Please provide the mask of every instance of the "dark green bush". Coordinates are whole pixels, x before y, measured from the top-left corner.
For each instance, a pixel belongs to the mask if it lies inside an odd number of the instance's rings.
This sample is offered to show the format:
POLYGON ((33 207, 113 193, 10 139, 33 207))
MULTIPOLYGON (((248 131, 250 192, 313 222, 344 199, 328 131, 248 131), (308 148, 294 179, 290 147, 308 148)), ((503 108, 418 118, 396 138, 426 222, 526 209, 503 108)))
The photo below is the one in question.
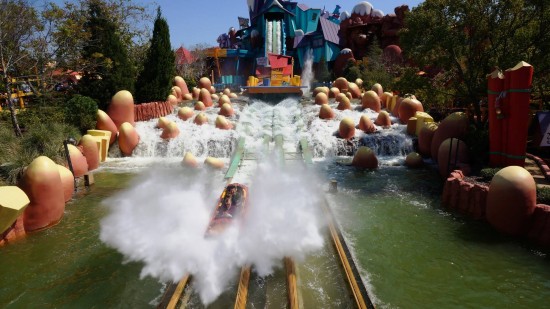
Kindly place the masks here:
POLYGON ((71 99, 67 101, 64 105, 65 122, 79 129, 81 133, 85 133, 88 129, 92 129, 95 127, 98 108, 96 101, 92 98, 80 95, 74 95, 71 99))
POLYGON ((550 188, 546 187, 538 187, 537 185, 537 203, 542 204, 550 205, 550 188))
POLYGON ((485 181, 490 182, 495 174, 503 168, 484 168, 480 170, 479 176, 485 181))

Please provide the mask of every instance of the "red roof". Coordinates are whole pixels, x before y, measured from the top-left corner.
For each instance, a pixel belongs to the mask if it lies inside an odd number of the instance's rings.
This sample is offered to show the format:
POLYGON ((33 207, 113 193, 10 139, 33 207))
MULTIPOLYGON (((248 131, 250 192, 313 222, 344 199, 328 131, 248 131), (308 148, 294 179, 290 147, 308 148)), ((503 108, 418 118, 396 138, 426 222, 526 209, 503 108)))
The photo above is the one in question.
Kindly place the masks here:
POLYGON ((187 64, 194 62, 194 59, 190 51, 181 46, 181 47, 177 49, 175 53, 176 55, 176 65, 180 65, 187 64))
POLYGON ((269 53, 268 55, 270 66, 273 68, 284 68, 288 66, 292 67, 291 63, 292 57, 290 56, 281 55, 277 54, 273 54, 269 53))

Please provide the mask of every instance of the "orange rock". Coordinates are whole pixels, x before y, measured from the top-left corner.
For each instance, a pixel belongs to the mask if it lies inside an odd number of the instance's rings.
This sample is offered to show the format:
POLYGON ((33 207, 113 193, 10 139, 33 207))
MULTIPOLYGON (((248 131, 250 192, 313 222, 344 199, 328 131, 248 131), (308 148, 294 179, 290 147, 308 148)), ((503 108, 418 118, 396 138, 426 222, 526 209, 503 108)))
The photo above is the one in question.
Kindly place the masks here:
POLYGON ((355 81, 355 85, 356 83, 358 87, 362 87, 363 86, 363 82, 364 82, 361 78, 357 78, 355 81))
POLYGON ((368 108, 376 112, 380 112, 381 108, 380 98, 379 97, 377 93, 371 90, 365 92, 363 96, 361 102, 363 110, 364 109, 368 108))
POLYGON ((339 103, 337 107, 338 110, 351 110, 351 104, 349 98, 345 96, 338 98, 340 99, 339 103))
POLYGON ((322 104, 319 113, 319 118, 322 119, 333 119, 335 116, 334 112, 328 104, 322 104))
POLYGON ((222 115, 226 117, 230 117, 234 115, 234 110, 230 103, 224 103, 220 109, 219 114, 220 115, 222 115))
POLYGON ((199 113, 196 117, 195 116, 194 123, 198 125, 208 124, 208 120, 207 116, 204 113, 199 113))
POLYGON ((200 88, 194 87, 192 89, 192 97, 193 99, 197 99, 199 96, 200 92, 200 88))
POLYGON ((383 92, 384 93, 382 85, 378 83, 376 83, 372 86, 371 90, 375 92, 379 97, 382 97, 383 92))
POLYGON ((231 94, 231 90, 229 88, 225 88, 223 91, 223 94, 229 96, 231 94))
POLYGON ((349 83, 348 85, 349 91, 351 94, 353 96, 351 97, 356 99, 361 98, 361 91, 357 84, 353 83, 349 83))
POLYGON ((376 128, 373 123, 371 119, 366 115, 362 115, 360 118, 359 123, 359 129, 365 132, 366 133, 374 133, 376 130, 376 128))
POLYGON ((399 113, 399 118, 402 123, 406 123, 410 118, 415 116, 416 112, 423 112, 424 110, 421 102, 417 100, 414 98, 404 98, 399 106, 399 108, 398 115, 399 113))
POLYGON ((205 165, 212 168, 217 169, 223 169, 225 166, 224 162, 221 160, 217 158, 211 157, 207 157, 204 162, 205 165))
POLYGON ((236 93, 232 93, 228 96, 232 99, 234 99, 238 98, 238 95, 236 93))
POLYGON ((156 128, 165 129, 168 125, 171 122, 165 117, 161 117, 157 119, 159 120, 158 121, 156 125, 156 128))
POLYGON ((387 128, 391 126, 391 120, 388 113, 385 111, 380 111, 374 123, 379 126, 381 126, 385 128, 387 128))
POLYGON ((488 221, 494 228, 503 233, 516 236, 525 235, 528 228, 528 224, 535 209, 536 203, 536 184, 531 174, 523 168, 518 166, 509 166, 497 172, 491 181, 487 198, 487 203, 486 216, 488 221))
POLYGON ((331 87, 333 88, 330 88, 329 94, 329 98, 336 98, 337 95, 340 94, 340 90, 336 87, 331 87))
POLYGON ((139 136, 137 132, 134 127, 126 122, 121 125, 119 133, 119 146, 121 153, 125 156, 131 156, 133 151, 139 142, 139 136))
POLYGON ((74 190, 74 178, 73 174, 69 169, 64 166, 57 164, 57 166, 60 176, 63 189, 64 197, 65 202, 69 201, 72 197, 74 190))
POLYGON ((414 136, 416 132, 417 118, 415 117, 410 117, 408 121, 407 122, 407 134, 410 135, 414 136))
POLYGON ((180 131, 175 122, 169 122, 162 132, 161 137, 163 139, 171 139, 177 137, 180 133, 180 131))
POLYGON ((211 94, 207 89, 201 89, 199 95, 198 100, 203 102, 205 107, 211 107, 213 104, 211 94))
POLYGON ((216 119, 215 124, 216 128, 223 130, 229 130, 233 128, 233 125, 222 115, 218 115, 216 119))
POLYGON ((316 94, 315 99, 315 104, 319 105, 323 104, 327 104, 328 102, 328 96, 324 92, 320 92, 316 94))
POLYGON ((392 99, 390 98, 394 95, 392 93, 388 92, 383 92, 381 96, 380 94, 381 106, 381 108, 388 108, 388 99, 392 99))
POLYGON ((94 170, 98 168, 100 160, 99 156, 99 152, 98 145, 95 139, 91 135, 87 134, 83 136, 80 141, 78 145, 82 147, 84 158, 85 156, 88 166, 88 171, 94 170))
POLYGON ((329 88, 327 87, 317 87, 313 90, 312 97, 317 97, 315 96, 319 93, 325 93, 328 97, 329 93, 329 88))
POLYGON ((61 178, 56 163, 44 155, 34 159, 25 170, 22 180, 21 186, 22 190, 26 193, 30 201, 29 205, 25 208, 23 218, 24 226, 26 231, 34 231, 46 228, 59 222, 63 216, 65 207, 65 200, 61 178))
POLYGON ((461 112, 455 112, 444 119, 439 125, 433 136, 432 140, 431 149, 431 155, 433 160, 438 161, 438 151, 440 146, 443 141, 449 138, 454 138, 463 139, 467 133, 468 127, 468 119, 466 114, 461 112))
POLYGON ((110 117, 103 111, 99 109, 98 108, 97 116, 96 121, 97 119, 96 127, 99 131, 100 130, 110 131, 111 133, 110 142, 109 140, 110 145, 112 145, 116 139, 118 131, 117 127, 110 117))
POLYGON ((178 117, 183 120, 185 121, 193 117, 194 113, 193 109, 190 108, 186 106, 181 108, 178 111, 178 117))
POLYGON ((198 111, 204 111, 206 108, 205 104, 201 101, 197 101, 194 106, 194 109, 198 111))
POLYGON ((349 82, 343 77, 338 77, 334 82, 332 86, 337 88, 342 92, 344 93, 348 91, 349 87, 349 82))
POLYGON ((211 86, 210 88, 210 92, 211 94, 215 94, 216 92, 216 90, 214 86, 211 86))
POLYGON ((346 97, 350 100, 353 99, 353 94, 352 96, 351 92, 347 92, 345 93, 346 97))
POLYGON ((175 96, 171 94, 167 97, 167 100, 166 101, 170 104, 174 106, 176 106, 178 103, 178 98, 175 96))
POLYGON ((464 142, 458 139, 454 138, 450 138, 441 143, 438 153, 438 156, 440 156, 440 160, 438 160, 438 164, 440 175, 445 178, 448 176, 448 173, 455 169, 459 169, 460 165, 469 162, 469 158, 467 146, 464 142), (449 159, 449 151, 451 147, 450 155, 449 159))
POLYGON ((211 97, 212 101, 215 102, 219 101, 219 96, 216 94, 212 94, 211 97))
POLYGON ((224 94, 224 95, 221 96, 218 101, 218 107, 222 107, 223 105, 223 104, 227 103, 231 104, 231 102, 229 96, 224 94))
POLYGON ((345 93, 338 93, 340 94, 336 94, 335 98, 335 102, 342 102, 344 100, 348 100, 349 102, 349 98, 348 98, 345 93))
POLYGON ((339 137, 347 140, 353 138, 355 135, 355 125, 352 119, 350 118, 345 118, 341 120, 338 131, 339 137))
POLYGON ((183 95, 183 100, 191 100, 193 99, 193 95, 189 93, 183 95))
POLYGON ((354 156, 352 161, 352 165, 360 168, 375 169, 378 167, 378 162, 377 158, 375 154, 369 147, 362 146, 358 148, 358 149, 354 156))
POLYGON ((198 88, 203 89, 203 88, 208 90, 209 92, 212 85, 212 84, 209 78, 207 77, 201 77, 198 83, 198 88))
POLYGON ((425 123, 421 129, 418 138, 418 150, 420 154, 424 157, 431 157, 431 145, 434 134, 438 126, 434 123, 425 123))
POLYGON ((182 77, 178 76, 175 76, 174 81, 174 85, 178 86, 181 89, 182 95, 189 94, 189 91, 187 85, 185 81, 182 77))
POLYGON ((133 126, 135 125, 134 116, 134 102, 132 94, 129 91, 123 90, 116 93, 113 97, 109 105, 107 113, 113 121, 118 129, 122 123, 127 122, 133 126))
POLYGON ((71 144, 68 144, 69 155, 73 169, 74 177, 81 177, 88 172, 88 163, 81 150, 75 146, 71 144))
POLYGON ((178 101, 182 100, 183 96, 182 91, 179 86, 173 86, 171 89, 171 95, 175 96, 176 97, 178 101))
POLYGON ((198 166, 198 162, 195 156, 190 152, 186 152, 183 159, 182 164, 183 165, 188 167, 197 168, 198 166))
POLYGON ((405 160, 405 165, 408 167, 413 168, 417 168, 422 166, 424 162, 423 161, 423 160, 419 153, 413 152, 408 154, 405 160))

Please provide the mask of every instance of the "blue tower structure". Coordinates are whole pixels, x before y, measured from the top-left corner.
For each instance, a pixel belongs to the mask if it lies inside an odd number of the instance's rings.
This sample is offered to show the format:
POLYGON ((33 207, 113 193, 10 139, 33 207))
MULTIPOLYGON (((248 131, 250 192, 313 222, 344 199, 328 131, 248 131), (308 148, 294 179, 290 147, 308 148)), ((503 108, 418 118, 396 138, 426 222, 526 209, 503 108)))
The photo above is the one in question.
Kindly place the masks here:
POLYGON ((228 48, 217 48, 216 52, 208 52, 212 57, 216 57, 214 67, 217 67, 218 75, 225 84, 228 75, 237 75, 241 76, 229 79, 243 82, 248 75, 263 75, 267 74, 261 71, 261 67, 269 67, 268 55, 279 55, 291 59, 295 70, 299 72, 303 66, 304 60, 308 53, 313 53, 313 62, 319 62, 322 58, 330 65, 337 57, 341 49, 338 34, 339 26, 337 21, 332 18, 328 18, 321 16, 323 10, 311 8, 293 1, 273 0, 247 0, 249 14, 250 26, 243 26, 234 34, 239 43, 228 48))

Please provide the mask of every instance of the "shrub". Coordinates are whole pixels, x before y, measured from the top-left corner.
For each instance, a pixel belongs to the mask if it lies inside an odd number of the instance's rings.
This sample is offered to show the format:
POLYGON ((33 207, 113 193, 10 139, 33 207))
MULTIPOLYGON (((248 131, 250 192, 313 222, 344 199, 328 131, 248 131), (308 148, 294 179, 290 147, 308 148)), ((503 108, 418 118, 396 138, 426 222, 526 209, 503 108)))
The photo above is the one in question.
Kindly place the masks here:
POLYGON ((550 205, 550 188, 546 187, 538 187, 537 185, 537 203, 542 204, 550 205))
POLYGON ((65 122, 79 129, 81 133, 85 133, 86 130, 94 128, 96 124, 96 120, 98 108, 96 101, 89 97, 78 95, 74 95, 70 100, 66 101, 64 106, 65 122))
POLYGON ((485 181, 490 182, 496 173, 502 169, 500 168, 484 168, 480 170, 479 176, 482 177, 483 181, 485 181))

